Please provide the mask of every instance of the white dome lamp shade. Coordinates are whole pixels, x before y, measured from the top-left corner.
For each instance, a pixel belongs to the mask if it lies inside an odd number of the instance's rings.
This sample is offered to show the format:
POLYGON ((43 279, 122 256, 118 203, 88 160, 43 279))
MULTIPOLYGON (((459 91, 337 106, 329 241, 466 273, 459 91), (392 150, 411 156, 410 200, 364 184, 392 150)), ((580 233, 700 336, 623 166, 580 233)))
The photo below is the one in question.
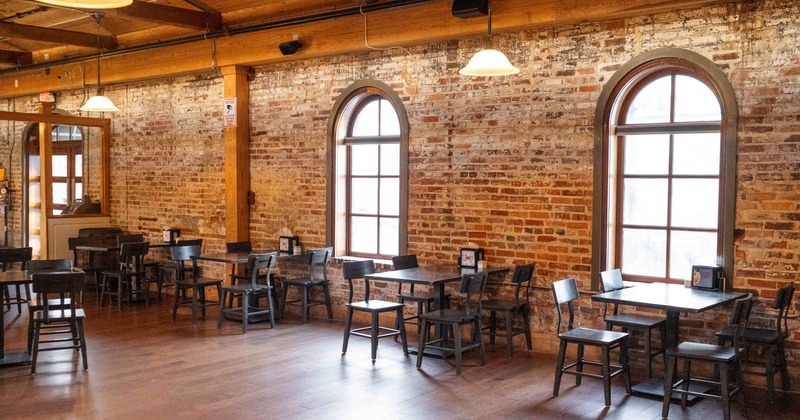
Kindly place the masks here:
POLYGON ((101 95, 102 89, 100 80, 100 49, 99 24, 102 17, 100 14, 93 14, 92 17, 97 22, 98 40, 97 63, 97 95, 89 98, 84 105, 79 108, 81 111, 92 112, 116 112, 120 111, 118 107, 116 107, 110 99, 101 95))
POLYGON ((500 76, 516 74, 521 71, 511 64, 507 57, 500 51, 493 48, 491 23, 492 11, 491 5, 488 6, 488 38, 487 47, 474 55, 465 67, 459 70, 459 74, 471 76, 500 76))
POLYGON ((126 7, 132 4, 134 0, 36 0, 40 3, 56 6, 73 8, 92 9, 109 9, 126 7))

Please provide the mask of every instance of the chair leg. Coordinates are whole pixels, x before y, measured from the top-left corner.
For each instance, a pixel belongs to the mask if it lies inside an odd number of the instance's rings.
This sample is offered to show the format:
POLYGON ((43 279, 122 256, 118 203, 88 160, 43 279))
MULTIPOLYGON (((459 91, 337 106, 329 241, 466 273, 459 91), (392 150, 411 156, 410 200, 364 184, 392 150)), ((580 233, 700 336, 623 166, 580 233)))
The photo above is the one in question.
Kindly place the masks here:
POLYGON ((605 406, 608 407, 611 405, 610 384, 610 362, 609 347, 604 345, 601 349, 601 373, 603 381, 603 385, 605 406))
POLYGON ((106 291, 107 286, 107 277, 104 273, 102 279, 102 283, 100 287, 99 306, 101 307, 103 306, 103 302, 106 291))
POLYGON ((123 275, 118 277, 117 288, 117 296, 118 310, 121 311, 122 299, 124 287, 123 275))
POLYGON ((740 408, 741 413, 744 418, 747 418, 745 390, 745 383, 743 377, 743 373, 741 365, 741 360, 737 358, 733 366, 734 370, 734 374, 738 389, 738 400, 740 408))
MULTIPOLYGON (((405 324, 405 316, 402 310, 401 309, 401 314, 396 320, 395 324, 395 328, 399 331, 401 324, 405 324)), ((404 305, 405 303, 404 298, 400 297, 398 297, 398 303, 404 305)), ((394 340, 396 341, 398 340, 398 336, 394 336, 394 340)), ((400 287, 402 291, 402 283, 400 283, 400 287)))
POLYGON ((34 323, 33 319, 34 311, 29 307, 28 335, 27 338, 27 353, 31 355, 32 348, 34 329, 34 323))
POLYGON ((6 306, 8 311, 10 311, 11 307, 10 299, 10 285, 4 285, 5 292, 4 293, 4 302, 6 306))
POLYGON ((275 327, 275 311, 274 304, 272 296, 272 291, 271 289, 267 289, 267 302, 269 313, 270 324, 270 328, 274 329, 275 327))
POLYGON ((665 365, 665 372, 664 393, 662 409, 662 418, 667 419, 669 411, 674 380, 674 376, 676 367, 677 360, 673 357, 667 357, 667 362, 665 365))
POLYGON ((16 288, 16 298, 17 298, 16 302, 18 310, 18 314, 22 314, 22 299, 21 286, 22 285, 18 284, 14 287, 16 288))
POLYGON ((775 363, 773 351, 773 348, 768 348, 764 346, 765 351, 764 352, 765 363, 766 383, 769 403, 774 404, 774 385, 775 363))
POLYGON ((196 311, 198 304, 198 291, 197 287, 192 287, 192 313, 191 317, 193 325, 197 321, 196 316, 196 311))
POLYGON ((207 303, 205 292, 205 287, 198 287, 198 301, 200 304, 200 308, 202 317, 205 321, 206 313, 206 301, 207 303))
POLYGON ((221 329, 224 315, 225 308, 224 304, 222 304, 225 300, 227 292, 227 290, 223 290, 221 295, 220 293, 219 297, 220 301, 221 302, 220 307, 218 321, 218 329, 221 329))
POLYGON ((343 340, 342 353, 345 354, 347 350, 350 333, 352 322, 353 312, 352 308, 348 306, 348 311, 345 325, 344 334, 343 340))
POLYGON ((429 336, 429 328, 428 321, 424 318, 420 320, 418 332, 418 346, 416 366, 420 370, 422 363, 422 359, 424 355, 425 345, 426 341, 429 336))
POLYGON ((485 365, 485 345, 483 340, 483 336, 481 330, 481 318, 476 318, 474 322, 474 340, 477 340, 479 347, 479 352, 480 362, 482 366, 485 365))
POLYGON ((175 288, 175 296, 172 311, 172 318, 173 322, 176 321, 177 310, 179 301, 182 291, 183 288, 176 283, 175 288))
POLYGON ((720 394, 722 402, 723 416, 725 420, 730 420, 730 408, 729 381, 729 374, 730 368, 724 363, 719 363, 720 373, 720 394))
MULTIPOLYGON (((405 326, 405 322, 400 322, 399 329, 399 335, 402 343, 404 354, 408 355, 408 346, 406 330, 405 326)), ((397 309, 397 315, 402 321, 403 313, 403 307, 397 309)))
POLYGON ((303 286, 301 291, 302 297, 302 321, 305 325, 308 321, 308 316, 309 310, 308 299, 309 287, 303 286))
POLYGON ((490 345, 494 345, 495 343, 496 325, 496 313, 495 309, 490 311, 489 322, 489 341, 490 345))
POLYGON ((77 322, 78 333, 84 368, 84 370, 88 370, 88 360, 86 344, 85 337, 85 328, 84 324, 83 319, 78 319, 77 322))
POLYGON ((245 291, 242 296, 242 330, 243 334, 247 333, 247 329, 249 314, 250 299, 250 295, 249 291, 245 291))
POLYGON ((560 384, 563 372, 562 368, 564 364, 567 347, 567 342, 564 340, 560 340, 560 345, 556 367, 553 392, 553 396, 558 396, 560 388, 560 384))
POLYGON ((577 360, 576 371, 577 373, 575 382, 576 386, 580 386, 582 381, 582 376, 584 361, 584 344, 578 344, 577 351, 577 360))
MULTIPOLYGON (((688 359, 684 359, 684 368, 682 388, 684 391, 688 391, 691 379, 691 361, 688 359)), ((685 392, 683 392, 681 396, 681 405, 685 410, 688 399, 688 394, 685 392)))
POLYGON ((505 311, 506 323, 506 332, 507 352, 509 358, 513 357, 513 320, 511 311, 505 311))
POLYGON ((527 350, 532 351, 532 338, 530 320, 530 308, 527 308, 522 311, 522 316, 524 331, 526 342, 527 350))
POLYGON ((31 367, 31 373, 34 374, 35 372, 38 357, 39 347, 39 343, 41 324, 40 322, 36 322, 34 326, 34 330, 33 349, 31 367))
POLYGON ((783 342, 779 342, 776 348, 776 350, 779 367, 781 373, 782 389, 787 392, 790 388, 790 378, 788 373, 788 369, 786 360, 785 347, 783 342))
POLYGON ((631 383, 629 363, 629 356, 628 352, 627 339, 623 339, 620 343, 619 349, 620 353, 620 360, 621 368, 625 370, 623 376, 626 389, 626 395, 631 395, 632 390, 631 387, 631 383))
POLYGON ((646 360, 646 375, 647 379, 652 378, 652 361, 651 338, 651 329, 648 328, 645 333, 644 342, 644 348, 646 360))
POLYGON ((454 349, 456 372, 457 375, 460 375, 462 370, 462 357, 463 355, 462 350, 462 346, 461 329, 460 325, 456 324, 451 326, 453 331, 454 349))
POLYGON ((373 363, 376 360, 378 343, 379 325, 379 312, 372 312, 371 339, 371 354, 373 363))
POLYGON ((333 315, 331 299, 330 295, 329 286, 327 282, 326 282, 322 284, 325 302, 325 303, 329 320, 333 320, 333 315))
POLYGON ((280 315, 283 320, 285 312, 285 311, 288 293, 288 289, 289 287, 285 282, 283 285, 282 296, 280 304, 280 315))

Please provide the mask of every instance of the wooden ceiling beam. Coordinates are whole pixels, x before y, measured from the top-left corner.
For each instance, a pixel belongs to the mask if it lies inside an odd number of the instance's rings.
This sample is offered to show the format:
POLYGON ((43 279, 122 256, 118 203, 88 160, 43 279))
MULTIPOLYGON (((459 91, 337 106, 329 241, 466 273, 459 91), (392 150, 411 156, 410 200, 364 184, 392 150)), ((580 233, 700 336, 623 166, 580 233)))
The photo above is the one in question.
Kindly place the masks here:
POLYGON ((147 3, 138 1, 134 1, 134 3, 123 8, 102 10, 96 11, 106 15, 147 21, 170 26, 175 26, 209 32, 219 31, 222 30, 222 18, 220 13, 200 11, 152 3, 147 3))
POLYGON ((28 52, 12 51, 4 50, 0 50, 0 64, 21 65, 31 64, 33 61, 32 57, 32 53, 28 52))
MULTIPOLYGON (((5 22, 0 22, 0 37, 5 37, 13 39, 25 39, 27 40, 71 45, 94 48, 98 48, 98 35, 96 34, 58 29, 5 22)), ((101 47, 107 50, 112 50, 117 48, 118 44, 116 36, 103 35, 99 35, 101 47)))

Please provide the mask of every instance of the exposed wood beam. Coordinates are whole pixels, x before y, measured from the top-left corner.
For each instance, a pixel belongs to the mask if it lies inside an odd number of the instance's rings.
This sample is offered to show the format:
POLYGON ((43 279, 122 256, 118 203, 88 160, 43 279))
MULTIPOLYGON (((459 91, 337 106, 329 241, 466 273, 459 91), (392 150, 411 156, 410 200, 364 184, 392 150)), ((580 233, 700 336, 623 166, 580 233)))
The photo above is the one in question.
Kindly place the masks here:
POLYGON ((213 13, 218 12, 218 11, 213 8, 205 3, 199 0, 184 0, 184 2, 190 4, 195 7, 205 12, 213 13))
MULTIPOLYGON (((98 47, 98 35, 89 33, 72 31, 4 22, 0 22, 0 37, 17 38, 50 43, 54 43, 71 45, 94 48, 98 47)), ((116 49, 118 45, 116 36, 103 35, 99 35, 101 47, 108 50, 116 49)))
POLYGON ((225 195, 226 223, 226 242, 240 242, 249 240, 249 214, 248 193, 250 189, 249 148, 250 139, 249 114, 249 87, 248 76, 249 68, 241 66, 222 67, 224 97, 234 99, 236 104, 236 126, 224 128, 225 195))
POLYGON ((5 50, 0 50, 0 64, 22 65, 29 64, 33 62, 32 57, 32 53, 28 52, 11 51, 5 50))
POLYGON ((136 1, 129 6, 123 8, 98 11, 110 16, 115 16, 148 21, 171 26, 175 26, 206 31, 218 31, 222 29, 222 19, 220 13, 212 12, 198 11, 153 3, 148 3, 136 1))

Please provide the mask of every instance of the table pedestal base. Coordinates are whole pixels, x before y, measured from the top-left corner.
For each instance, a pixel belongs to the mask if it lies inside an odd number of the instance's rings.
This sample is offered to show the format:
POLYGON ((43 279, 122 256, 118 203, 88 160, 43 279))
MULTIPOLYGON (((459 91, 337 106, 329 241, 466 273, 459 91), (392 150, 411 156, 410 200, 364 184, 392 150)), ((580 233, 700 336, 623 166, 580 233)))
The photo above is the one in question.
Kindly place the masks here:
POLYGON ((0 368, 10 367, 22 365, 31 363, 31 355, 23 352, 6 352, 4 358, 0 359, 0 368))
MULTIPOLYGON (((632 392, 641 395, 658 399, 663 401, 664 393, 664 378, 654 378, 632 386, 632 392)), ((707 392, 711 389, 706 385, 697 383, 690 383, 689 390, 697 392, 707 392)), ((681 398, 681 394, 673 393, 671 400, 674 402, 679 402, 681 398)), ((687 401, 691 402, 700 397, 693 395, 687 395, 687 401)))

